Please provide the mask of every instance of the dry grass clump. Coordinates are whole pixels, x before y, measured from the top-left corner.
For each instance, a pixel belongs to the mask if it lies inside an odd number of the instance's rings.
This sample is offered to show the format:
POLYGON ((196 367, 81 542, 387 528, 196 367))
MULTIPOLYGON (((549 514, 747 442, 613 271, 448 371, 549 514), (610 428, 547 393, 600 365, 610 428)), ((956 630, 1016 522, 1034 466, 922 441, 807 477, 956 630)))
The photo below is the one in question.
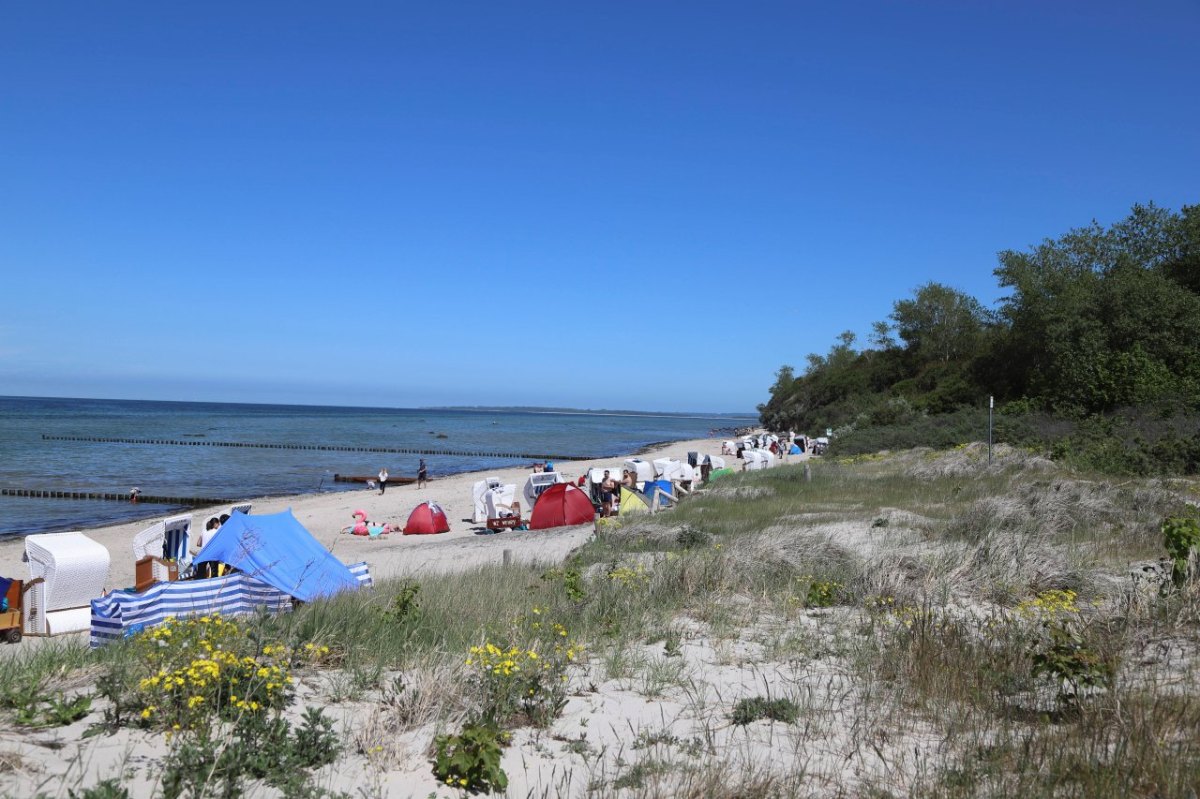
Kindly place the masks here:
POLYGON ((988 449, 985 443, 975 442, 947 450, 936 451, 928 448, 917 448, 890 455, 890 459, 908 474, 919 479, 939 479, 953 477, 976 476, 983 472, 997 473, 1010 471, 1025 472, 1042 472, 1056 469, 1055 464, 1047 458, 1004 444, 994 444, 991 463, 988 462, 988 449))
POLYGON ((994 530, 983 533, 983 537, 958 548, 946 547, 937 558, 937 568, 945 594, 973 597, 1008 606, 1024 596, 1051 589, 1078 590, 1087 582, 1083 572, 1068 561, 1061 548, 1051 544, 1041 536, 994 530))
POLYGON ((445 657, 430 657, 425 661, 397 674, 362 722, 352 733, 357 752, 373 758, 381 757, 393 762, 407 754, 422 752, 428 747, 438 729, 460 723, 470 710, 470 699, 463 691, 463 667, 445 657))
POLYGON ((741 571, 767 573, 786 571, 796 574, 848 576, 857 572, 861 567, 859 560, 845 547, 835 542, 831 536, 816 530, 789 528, 769 528, 759 533, 747 534, 738 540, 736 546, 730 548, 727 556, 731 567, 741 571))
POLYGON ((850 585, 853 594, 865 603, 885 599, 904 606, 920 605, 934 592, 936 574, 927 562, 908 555, 889 554, 873 558, 860 569, 850 585))
POLYGON ((18 772, 32 771, 37 769, 37 764, 29 762, 21 753, 14 751, 0 751, 0 774, 18 772))
POLYGON ((714 498, 721 499, 744 501, 755 500, 772 496, 775 492, 771 487, 760 485, 748 485, 737 483, 733 483, 726 479, 706 491, 707 495, 714 498))
POLYGON ((684 526, 673 522, 669 515, 665 517, 639 516, 620 518, 603 526, 601 534, 605 542, 616 548, 632 546, 668 549, 674 544, 684 526))

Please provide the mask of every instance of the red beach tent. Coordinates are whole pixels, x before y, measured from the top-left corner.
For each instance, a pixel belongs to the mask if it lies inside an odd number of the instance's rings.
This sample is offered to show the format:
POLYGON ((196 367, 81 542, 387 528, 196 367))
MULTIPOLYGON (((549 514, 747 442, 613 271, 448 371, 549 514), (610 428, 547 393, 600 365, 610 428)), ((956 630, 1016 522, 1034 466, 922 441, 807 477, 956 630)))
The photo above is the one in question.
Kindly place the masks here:
POLYGON ((538 498, 532 512, 529 524, 530 528, 535 530, 583 524, 593 522, 595 513, 594 507, 587 493, 573 484, 565 483, 558 483, 546 489, 538 498))
POLYGON ((403 535, 420 534, 436 534, 450 531, 450 526, 445 513, 436 502, 428 501, 420 504, 412 511, 403 530, 403 535))

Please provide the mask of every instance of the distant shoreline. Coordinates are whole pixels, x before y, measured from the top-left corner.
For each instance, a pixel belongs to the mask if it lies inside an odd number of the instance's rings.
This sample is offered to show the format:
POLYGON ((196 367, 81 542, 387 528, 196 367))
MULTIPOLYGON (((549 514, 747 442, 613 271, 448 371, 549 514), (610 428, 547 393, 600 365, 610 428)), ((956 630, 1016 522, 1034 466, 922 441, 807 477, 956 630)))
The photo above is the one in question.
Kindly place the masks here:
POLYGON ((298 408, 363 411, 387 411, 418 412, 438 411, 483 413, 487 412, 638 417, 647 418, 669 418, 731 420, 757 420, 758 416, 754 413, 725 413, 650 411, 616 409, 582 409, 532 406, 387 406, 319 404, 271 402, 243 402, 223 400, 183 400, 101 397, 34 396, 17 395, 0 395, 0 401, 7 400, 63 401, 80 402, 109 402, 196 405, 208 405, 263 408, 298 408))

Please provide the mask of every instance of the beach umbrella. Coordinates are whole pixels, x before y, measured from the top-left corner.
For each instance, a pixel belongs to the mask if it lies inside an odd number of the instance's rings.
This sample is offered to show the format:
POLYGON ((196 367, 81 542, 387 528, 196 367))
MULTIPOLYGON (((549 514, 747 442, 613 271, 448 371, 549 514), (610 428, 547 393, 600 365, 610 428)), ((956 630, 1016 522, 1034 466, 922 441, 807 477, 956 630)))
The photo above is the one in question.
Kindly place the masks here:
POLYGON ((592 522, 595 516, 594 507, 586 492, 571 483, 558 483, 546 489, 538 497, 530 518, 529 528, 536 530, 583 524, 592 522))
POLYGON ((403 535, 422 534, 436 534, 450 531, 450 526, 444 511, 436 502, 428 501, 420 504, 411 512, 403 531, 403 535))

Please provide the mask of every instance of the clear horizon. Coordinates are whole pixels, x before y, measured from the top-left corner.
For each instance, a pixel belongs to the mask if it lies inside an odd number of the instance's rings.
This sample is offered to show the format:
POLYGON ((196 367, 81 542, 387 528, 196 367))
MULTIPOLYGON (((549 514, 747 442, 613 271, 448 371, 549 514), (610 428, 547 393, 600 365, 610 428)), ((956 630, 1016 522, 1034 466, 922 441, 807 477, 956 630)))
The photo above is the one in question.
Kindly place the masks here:
POLYGON ((390 6, 301 2, 177 6, 136 1, 119 6, 8 4, 0 12, 0 96, 10 124, 0 127, 6 189, 0 197, 0 394, 389 407, 465 405, 741 410, 765 402, 777 368, 828 350, 843 329, 866 335, 921 283, 940 281, 994 306, 996 251, 1023 249, 1096 220, 1108 225, 1142 202, 1174 209, 1200 201, 1199 106, 1190 102, 1200 8, 1194 1, 1010 3, 715 4, 390 6))
POLYGON ((373 410, 427 411, 436 410, 476 412, 497 411, 542 413, 572 415, 670 417, 683 417, 703 419, 727 419, 757 418, 757 411, 725 412, 697 410, 677 411, 663 411, 655 409, 577 408, 521 405, 509 406, 475 405, 409 406, 345 405, 315 405, 307 403, 267 402, 250 402, 226 400, 190 400, 158 399, 135 397, 95 397, 44 395, 40 396, 22 395, 0 395, 0 400, 10 399, 25 400, 56 400, 208 404, 219 405, 239 405, 322 408, 341 408, 373 410))

